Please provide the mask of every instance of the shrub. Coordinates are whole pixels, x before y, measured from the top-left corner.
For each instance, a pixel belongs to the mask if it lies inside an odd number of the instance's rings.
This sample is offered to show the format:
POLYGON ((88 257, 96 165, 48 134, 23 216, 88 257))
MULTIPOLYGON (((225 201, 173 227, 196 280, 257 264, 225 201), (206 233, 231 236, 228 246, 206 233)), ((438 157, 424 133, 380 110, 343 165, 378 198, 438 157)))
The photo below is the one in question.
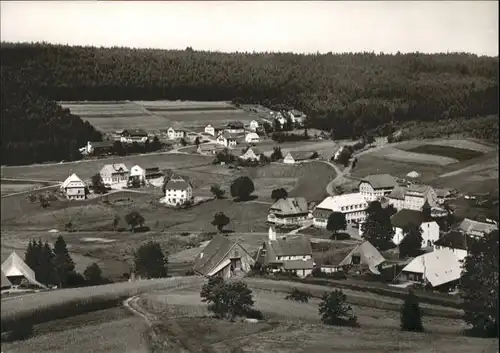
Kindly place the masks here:
POLYGON ((33 324, 32 324, 28 322, 24 322, 18 324, 13 327, 11 331, 7 334, 5 338, 1 338, 3 342, 10 342, 24 340, 32 336, 33 334, 33 324))
POLYGON ((421 314, 418 299, 414 294, 410 291, 407 296, 401 309, 401 329, 405 331, 414 331, 419 332, 423 331, 423 327, 421 318, 421 314))
POLYGON ((289 295, 285 296, 285 300, 291 300, 298 301, 304 303, 308 303, 309 299, 313 296, 308 292, 306 291, 302 291, 295 287, 294 287, 289 295))
POLYGON ((149 241, 139 247, 135 254, 134 258, 135 270, 136 274, 149 278, 161 278, 167 276, 167 267, 168 261, 167 254, 162 251, 160 244, 153 241, 149 241))
POLYGON ((351 306, 346 303, 346 297, 344 293, 340 290, 334 290, 329 293, 324 293, 322 297, 322 301, 319 306, 319 313, 323 322, 327 324, 334 325, 339 325, 343 326, 347 325, 352 326, 357 324, 357 318, 352 314, 352 310, 351 306))

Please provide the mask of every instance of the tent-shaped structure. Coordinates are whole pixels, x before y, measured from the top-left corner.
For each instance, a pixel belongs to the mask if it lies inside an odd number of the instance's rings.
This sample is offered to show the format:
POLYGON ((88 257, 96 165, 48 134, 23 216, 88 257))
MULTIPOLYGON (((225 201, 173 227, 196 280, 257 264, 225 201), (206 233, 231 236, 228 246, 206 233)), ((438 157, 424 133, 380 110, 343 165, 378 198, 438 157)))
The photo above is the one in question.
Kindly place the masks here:
POLYGON ((7 259, 1 266, 2 273, 4 273, 8 280, 14 285, 19 285, 23 279, 26 279, 30 284, 44 288, 46 287, 37 281, 35 275, 34 271, 22 260, 16 252, 12 252, 12 253, 7 259))
POLYGON ((410 172, 406 175, 406 176, 410 178, 417 178, 421 175, 418 172, 414 171, 410 172))
POLYGON ((1 273, 1 290, 9 288, 13 285, 11 283, 3 271, 1 273))
POLYGON ((361 244, 357 246, 340 262, 339 266, 352 265, 361 265, 367 266, 372 273, 376 274, 380 274, 377 267, 385 261, 384 257, 380 253, 370 242, 366 241, 361 244))

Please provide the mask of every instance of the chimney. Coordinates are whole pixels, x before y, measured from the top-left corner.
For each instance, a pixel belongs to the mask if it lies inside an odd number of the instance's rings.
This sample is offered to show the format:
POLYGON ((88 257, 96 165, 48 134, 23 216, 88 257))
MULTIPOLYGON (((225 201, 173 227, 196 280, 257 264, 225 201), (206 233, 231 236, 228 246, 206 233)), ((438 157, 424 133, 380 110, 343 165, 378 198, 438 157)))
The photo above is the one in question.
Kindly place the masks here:
POLYGON ((272 226, 270 226, 269 229, 269 240, 271 241, 275 241, 276 239, 276 231, 274 227, 272 226))

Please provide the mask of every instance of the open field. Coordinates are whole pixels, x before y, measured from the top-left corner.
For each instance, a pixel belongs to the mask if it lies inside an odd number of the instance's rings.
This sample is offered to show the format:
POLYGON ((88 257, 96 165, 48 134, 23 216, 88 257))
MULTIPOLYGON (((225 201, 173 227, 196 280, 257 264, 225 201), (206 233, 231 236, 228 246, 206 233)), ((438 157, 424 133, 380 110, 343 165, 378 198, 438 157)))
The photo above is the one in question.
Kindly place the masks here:
POLYGON ((34 336, 26 340, 9 343, 2 341, 2 348, 4 352, 22 353, 35 352, 46 353, 65 352, 71 353, 118 352, 148 353, 147 326, 142 318, 135 316, 128 310, 122 307, 97 311, 68 318, 56 320, 34 326, 34 336))
POLYGON ((1 181, 1 196, 3 196, 11 194, 39 188, 43 186, 42 184, 36 183, 27 183, 15 182, 1 181))
POLYGON ((459 148, 451 146, 444 146, 440 145, 426 144, 428 145, 423 145, 407 150, 408 151, 416 153, 441 156, 454 159, 458 161, 468 160, 474 158, 478 157, 483 155, 483 153, 476 151, 468 149, 459 148))

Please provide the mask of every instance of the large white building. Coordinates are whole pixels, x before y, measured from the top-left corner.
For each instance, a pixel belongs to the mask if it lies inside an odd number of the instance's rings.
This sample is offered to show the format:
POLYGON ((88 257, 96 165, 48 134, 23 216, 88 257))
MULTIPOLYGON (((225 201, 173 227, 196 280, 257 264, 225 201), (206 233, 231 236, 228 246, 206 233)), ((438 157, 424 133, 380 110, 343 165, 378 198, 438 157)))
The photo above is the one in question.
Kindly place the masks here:
POLYGON ((140 183, 144 183, 146 178, 146 170, 141 167, 137 165, 134 165, 130 170, 129 177, 129 181, 131 181, 135 179, 139 180, 140 183))
POLYGON ((145 130, 141 129, 126 129, 121 132, 120 137, 120 141, 123 143, 128 143, 130 144, 135 142, 138 143, 145 143, 148 139, 148 134, 145 130))
POLYGON ((422 240, 421 247, 433 247, 435 241, 439 240, 440 234, 440 228, 438 224, 431 219, 425 219, 424 214, 420 211, 402 209, 391 217, 391 223, 394 229, 395 233, 393 237, 393 244, 399 245, 405 237, 405 231, 412 223, 417 226, 419 226, 422 231, 422 240))
POLYGON ((340 212, 344 214, 348 224, 355 222, 359 223, 364 221, 366 217, 366 211, 368 204, 364 197, 361 193, 349 193, 335 196, 329 196, 318 205, 313 212, 313 225, 320 228, 326 228, 329 215, 334 212, 340 212))
POLYGON ((394 188, 398 186, 396 179, 392 176, 388 174, 379 174, 377 175, 370 175, 364 178, 359 184, 359 191, 365 198, 369 202, 377 200, 385 196, 388 196, 394 188))
POLYGON ((211 136, 215 136, 216 134, 216 130, 213 126, 209 124, 209 125, 206 126, 204 130, 205 133, 211 135, 211 136))
POLYGON ((227 132, 224 132, 219 134, 216 141, 218 144, 228 148, 236 146, 237 142, 237 137, 232 134, 227 132))
POLYGON ((252 120, 249 124, 249 130, 253 131, 255 132, 259 127, 259 122, 256 120, 252 120))
POLYGON ((180 206, 187 201, 192 201, 193 197, 193 189, 191 183, 188 181, 177 179, 167 181, 165 188, 165 203, 174 206, 180 206))
POLYGON ((61 189, 64 193, 67 199, 72 200, 82 200, 86 199, 87 195, 87 189, 85 183, 74 173, 65 180, 61 186, 61 189))
POLYGON ((253 132, 249 132, 251 133, 246 134, 245 138, 245 142, 250 143, 256 143, 260 142, 260 138, 258 134, 253 132))

